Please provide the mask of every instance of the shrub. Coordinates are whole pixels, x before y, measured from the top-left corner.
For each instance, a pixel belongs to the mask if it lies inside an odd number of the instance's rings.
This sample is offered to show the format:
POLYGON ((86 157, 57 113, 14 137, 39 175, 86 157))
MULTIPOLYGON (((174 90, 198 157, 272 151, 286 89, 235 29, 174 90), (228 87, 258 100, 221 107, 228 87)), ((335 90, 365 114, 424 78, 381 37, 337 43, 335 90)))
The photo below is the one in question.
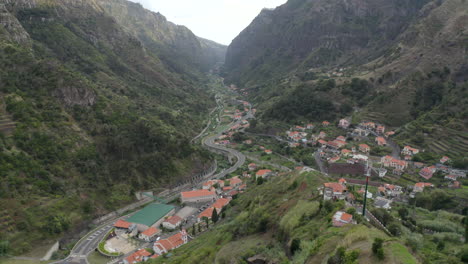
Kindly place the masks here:
POLYGON ((300 249, 301 240, 297 238, 296 238, 292 240, 290 248, 291 255, 294 255, 296 251, 300 249))
POLYGON ((383 247, 383 239, 379 238, 375 238, 375 239, 372 245, 372 251, 374 255, 376 255, 379 260, 383 260, 385 257, 383 247))

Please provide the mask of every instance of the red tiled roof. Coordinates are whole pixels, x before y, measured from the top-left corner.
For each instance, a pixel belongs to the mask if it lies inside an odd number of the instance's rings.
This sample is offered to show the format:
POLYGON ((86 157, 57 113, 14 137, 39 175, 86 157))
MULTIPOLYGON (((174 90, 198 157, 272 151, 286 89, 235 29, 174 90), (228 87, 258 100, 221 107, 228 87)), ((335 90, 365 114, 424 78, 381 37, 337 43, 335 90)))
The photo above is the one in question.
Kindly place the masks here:
POLYGON ((337 181, 340 183, 346 183, 347 181, 343 178, 341 178, 337 181))
POLYGON ((147 235, 145 236, 151 237, 159 232, 160 230, 154 227, 151 227, 142 232, 143 235, 147 235))
POLYGON ((170 217, 165 220, 165 222, 167 222, 173 225, 177 225, 178 223, 182 221, 182 218, 178 217, 180 216, 174 215, 170 217))
POLYGON ((263 170, 259 170, 256 174, 256 176, 264 176, 264 175, 272 172, 271 170, 265 169, 263 170))
POLYGON ((182 192, 181 195, 184 198, 204 197, 205 196, 215 195, 215 193, 211 191, 207 190, 193 190, 195 191, 182 192))
POLYGON ((352 217, 352 215, 347 213, 343 213, 341 217, 341 220, 348 222, 351 221, 352 217))
POLYGON ((199 214, 197 218, 202 219, 200 218, 206 217, 210 219, 211 219, 212 214, 214 209, 213 207, 209 207, 199 214))
POLYGON ((359 148, 363 148, 367 149, 371 148, 366 144, 361 144, 360 143, 359 148))
POLYGON ((126 259, 128 262, 134 264, 132 263, 142 262, 144 259, 144 257, 148 257, 152 254, 150 253, 144 249, 141 249, 139 250, 128 257, 126 259))
POLYGON ((415 184, 415 187, 429 187, 433 185, 430 183, 419 182, 415 184))
POLYGON ((214 208, 219 209, 220 209, 227 205, 230 201, 230 199, 225 198, 221 198, 217 200, 216 201, 213 205, 214 208))
POLYGON ((131 223, 128 222, 120 219, 118 221, 114 223, 114 227, 119 228, 123 228, 128 229, 130 227, 131 223))
POLYGON ((231 185, 234 185, 242 183, 242 180, 237 177, 232 177, 234 178, 229 179, 231 185))
POLYGON ((382 144, 386 144, 386 142, 385 138, 381 137, 377 137, 376 140, 378 142, 382 144))
POLYGON ((183 244, 184 244, 184 242, 182 238, 182 233, 180 232, 166 239, 172 244, 173 247, 171 248, 176 248, 183 244))
POLYGON ((328 188, 332 188, 333 190, 333 192, 342 192, 347 189, 346 188, 346 187, 339 183, 333 182, 329 183, 324 183, 324 186, 328 188))

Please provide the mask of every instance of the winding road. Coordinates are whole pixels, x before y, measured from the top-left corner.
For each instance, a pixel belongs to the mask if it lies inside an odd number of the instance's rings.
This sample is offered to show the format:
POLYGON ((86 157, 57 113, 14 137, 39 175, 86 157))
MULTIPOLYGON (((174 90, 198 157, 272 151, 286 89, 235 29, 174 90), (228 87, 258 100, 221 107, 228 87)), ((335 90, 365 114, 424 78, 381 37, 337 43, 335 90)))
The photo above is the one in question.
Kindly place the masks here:
MULTIPOLYGON (((77 242, 71 251, 68 257, 60 261, 52 262, 52 264, 89 264, 87 258, 97 247, 99 243, 112 228, 112 224, 116 219, 111 219, 89 233, 77 242)), ((211 151, 234 157, 236 158, 236 163, 229 168, 217 174, 210 177, 211 179, 218 178, 216 179, 222 178, 229 174, 234 172, 244 164, 246 160, 246 156, 239 151, 214 144, 214 141, 226 131, 222 131, 212 136, 206 138, 202 140, 202 144, 211 151)), ((249 105, 249 112, 241 119, 230 124, 229 127, 239 124, 243 121, 254 118, 251 109, 251 105, 249 105)), ((217 110, 221 111, 225 108, 220 103, 218 98, 216 98, 218 106, 210 113, 210 117, 213 112, 217 110)), ((194 141, 198 138, 204 135, 211 124, 211 122, 209 122, 205 129, 196 137, 191 141, 194 141)), ((171 193, 167 196, 175 195, 171 193)))
MULTIPOLYGON (((214 141, 226 131, 223 131, 204 139, 202 144, 213 151, 219 153, 219 152, 236 157, 237 160, 235 164, 228 169, 223 171, 218 174, 213 176, 213 178, 222 178, 229 174, 234 172, 244 164, 246 160, 246 156, 239 151, 215 144, 214 141)), ((249 103, 249 111, 244 117, 237 121, 230 124, 229 127, 235 126, 236 125, 241 124, 242 121, 254 118, 251 110, 251 106, 249 103)))

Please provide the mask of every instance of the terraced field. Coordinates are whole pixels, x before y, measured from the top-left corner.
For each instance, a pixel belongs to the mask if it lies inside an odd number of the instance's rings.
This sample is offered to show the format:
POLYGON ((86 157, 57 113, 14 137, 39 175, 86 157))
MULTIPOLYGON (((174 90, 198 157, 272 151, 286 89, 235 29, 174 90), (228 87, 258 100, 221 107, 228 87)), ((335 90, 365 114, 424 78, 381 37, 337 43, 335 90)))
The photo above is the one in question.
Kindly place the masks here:
POLYGON ((468 132, 462 132, 444 128, 445 135, 441 135, 438 133, 431 137, 431 141, 428 145, 428 149, 436 153, 442 154, 446 154, 450 157, 459 157, 466 156, 468 152, 468 132))

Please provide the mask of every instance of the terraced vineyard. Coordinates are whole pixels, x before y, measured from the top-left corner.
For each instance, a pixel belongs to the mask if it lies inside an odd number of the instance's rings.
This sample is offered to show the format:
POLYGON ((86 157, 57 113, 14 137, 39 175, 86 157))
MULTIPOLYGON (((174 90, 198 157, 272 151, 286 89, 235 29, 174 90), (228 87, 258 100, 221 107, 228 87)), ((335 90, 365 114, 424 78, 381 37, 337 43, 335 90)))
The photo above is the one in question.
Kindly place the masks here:
POLYGON ((460 157, 466 155, 468 152, 468 132, 461 132, 445 128, 446 135, 441 135, 438 137, 432 137, 431 140, 432 141, 428 146, 429 150, 441 154, 447 154, 453 157, 460 157))
MULTIPOLYGON (((424 143, 416 146, 441 155, 447 155, 451 158, 464 157, 468 151, 468 132, 464 131, 458 131, 445 127, 434 125, 431 129, 431 133, 424 137, 424 143)), ((411 123, 404 128, 404 132, 398 136, 398 140, 400 144, 415 144, 412 142, 408 139, 417 133, 423 130, 423 128, 418 127, 411 123)))

